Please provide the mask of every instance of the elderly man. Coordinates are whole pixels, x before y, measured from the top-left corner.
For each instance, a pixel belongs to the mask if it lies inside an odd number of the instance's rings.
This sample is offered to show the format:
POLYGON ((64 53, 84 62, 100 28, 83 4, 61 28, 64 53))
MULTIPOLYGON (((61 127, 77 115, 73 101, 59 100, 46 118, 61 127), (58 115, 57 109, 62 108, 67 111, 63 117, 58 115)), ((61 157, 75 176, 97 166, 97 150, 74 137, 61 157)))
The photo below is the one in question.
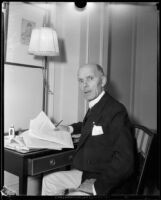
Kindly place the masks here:
POLYGON ((85 98, 89 104, 89 108, 83 122, 75 123, 69 126, 60 126, 60 129, 69 131, 74 134, 81 133, 80 139, 73 162, 72 170, 66 171, 62 171, 44 175, 42 187, 42 195, 64 195, 64 191, 69 191, 68 195, 99 195, 108 194, 116 188, 125 183, 133 173, 134 169, 134 137, 131 131, 131 126, 127 112, 124 106, 112 97, 103 89, 106 84, 106 79, 102 67, 97 64, 86 64, 79 68, 78 73, 78 79, 80 88, 85 98))

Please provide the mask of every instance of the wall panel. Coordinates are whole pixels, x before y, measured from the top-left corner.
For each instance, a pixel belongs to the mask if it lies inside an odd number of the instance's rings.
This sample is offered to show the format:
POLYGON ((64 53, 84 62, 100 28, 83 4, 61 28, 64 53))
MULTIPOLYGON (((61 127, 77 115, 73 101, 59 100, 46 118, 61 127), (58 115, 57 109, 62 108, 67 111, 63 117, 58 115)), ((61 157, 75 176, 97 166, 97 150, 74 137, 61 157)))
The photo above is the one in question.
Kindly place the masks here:
POLYGON ((36 117, 42 109, 42 99, 43 93, 42 95, 43 89, 42 70, 37 68, 23 67, 18 67, 9 65, 5 65, 4 88, 5 86, 4 95, 4 128, 5 132, 8 132, 9 127, 13 124, 16 130, 21 129, 28 129, 29 127, 29 123, 32 118, 36 117))

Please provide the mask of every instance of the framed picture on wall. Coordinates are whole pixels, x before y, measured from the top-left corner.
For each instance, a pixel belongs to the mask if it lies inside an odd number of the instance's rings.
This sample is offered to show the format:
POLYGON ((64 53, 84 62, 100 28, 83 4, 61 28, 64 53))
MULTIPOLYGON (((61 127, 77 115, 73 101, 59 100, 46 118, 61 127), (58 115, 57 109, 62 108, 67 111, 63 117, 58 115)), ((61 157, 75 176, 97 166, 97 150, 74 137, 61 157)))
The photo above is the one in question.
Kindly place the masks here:
POLYGON ((33 3, 17 2, 9 2, 7 8, 7 18, 6 23, 7 21, 6 42, 5 62, 6 64, 19 65, 26 66, 39 67, 43 67, 42 58, 43 57, 39 57, 29 54, 28 51, 29 45, 32 29, 42 27, 47 10, 45 8, 38 6, 37 5, 33 3))

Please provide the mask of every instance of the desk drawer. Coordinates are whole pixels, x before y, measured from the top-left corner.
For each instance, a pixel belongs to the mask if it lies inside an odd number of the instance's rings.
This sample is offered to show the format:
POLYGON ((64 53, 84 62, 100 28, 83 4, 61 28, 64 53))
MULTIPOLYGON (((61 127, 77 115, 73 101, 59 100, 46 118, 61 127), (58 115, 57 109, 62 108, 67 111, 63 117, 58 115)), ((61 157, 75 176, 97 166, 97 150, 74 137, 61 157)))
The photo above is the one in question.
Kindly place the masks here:
POLYGON ((71 151, 64 152, 50 155, 46 156, 43 156, 38 158, 28 159, 28 175, 37 175, 43 172, 45 172, 62 167, 67 166, 71 164, 75 153, 75 150, 71 150, 71 151))

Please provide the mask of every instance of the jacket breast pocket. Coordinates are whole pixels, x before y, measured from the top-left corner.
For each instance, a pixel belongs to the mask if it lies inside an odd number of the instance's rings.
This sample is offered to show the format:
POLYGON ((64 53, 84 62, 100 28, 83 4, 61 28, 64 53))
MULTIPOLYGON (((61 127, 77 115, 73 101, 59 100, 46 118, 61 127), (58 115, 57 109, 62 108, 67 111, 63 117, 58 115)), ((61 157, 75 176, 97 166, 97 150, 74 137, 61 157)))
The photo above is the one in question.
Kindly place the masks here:
POLYGON ((92 135, 93 136, 99 136, 104 134, 102 126, 94 125, 93 124, 92 135))

